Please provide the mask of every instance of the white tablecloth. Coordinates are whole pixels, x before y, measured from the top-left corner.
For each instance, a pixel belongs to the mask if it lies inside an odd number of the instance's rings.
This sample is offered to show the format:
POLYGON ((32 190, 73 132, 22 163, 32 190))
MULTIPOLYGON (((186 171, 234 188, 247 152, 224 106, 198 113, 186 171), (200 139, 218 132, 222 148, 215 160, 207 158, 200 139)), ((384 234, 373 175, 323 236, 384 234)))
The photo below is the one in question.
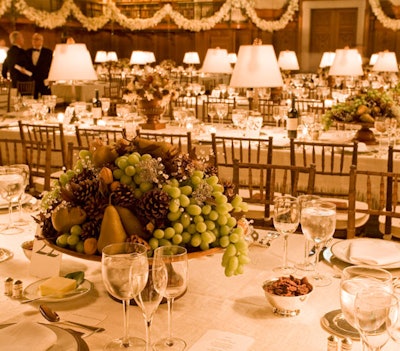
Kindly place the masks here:
MULTIPOLYGON (((290 350, 325 351, 328 334, 321 326, 320 319, 326 313, 340 308, 339 297, 339 279, 333 277, 331 286, 316 288, 300 315, 290 318, 285 318, 274 315, 261 287, 263 281, 273 276, 272 268, 281 263, 282 239, 276 239, 269 249, 252 246, 250 250, 251 263, 245 267, 245 274, 233 277, 225 278, 221 264, 221 254, 189 260, 189 283, 187 293, 175 302, 173 314, 173 333, 184 339, 188 345, 188 349, 205 333, 212 328, 255 338, 251 351, 273 351, 290 350)), ((98 325, 104 327, 107 331, 87 337, 86 341, 91 350, 102 350, 107 341, 122 335, 122 306, 109 297, 102 283, 100 263, 76 258, 64 254, 62 258, 61 274, 83 269, 86 278, 94 284, 94 289, 86 296, 66 302, 50 303, 50 306, 63 315, 78 313, 84 315, 102 314, 105 319, 98 325)), ((29 275, 29 263, 19 246, 22 242, 33 237, 35 226, 26 227, 24 233, 11 236, 0 235, 0 247, 8 248, 14 252, 13 258, 0 264, 0 277, 3 282, 8 277, 22 280, 25 287, 38 279, 29 275)), ((45 322, 38 311, 39 301, 25 304, 4 295, 3 284, 0 288, 0 324, 5 323, 18 322, 22 320, 45 322)), ((167 306, 162 304, 154 317, 153 340, 166 336, 167 306)), ((131 306, 130 311, 130 334, 144 338, 145 334, 143 318, 138 308, 131 306)), ((300 261, 303 253, 303 237, 299 235, 291 235, 289 241, 289 257, 291 263, 300 261)), ((325 263, 321 263, 319 268, 329 274, 337 273, 325 263)), ((400 348, 390 340, 384 351, 394 351, 400 348)), ((353 351, 361 350, 360 343, 355 341, 353 351)), ((0 221, 6 221, 6 215, 0 215, 0 221)))

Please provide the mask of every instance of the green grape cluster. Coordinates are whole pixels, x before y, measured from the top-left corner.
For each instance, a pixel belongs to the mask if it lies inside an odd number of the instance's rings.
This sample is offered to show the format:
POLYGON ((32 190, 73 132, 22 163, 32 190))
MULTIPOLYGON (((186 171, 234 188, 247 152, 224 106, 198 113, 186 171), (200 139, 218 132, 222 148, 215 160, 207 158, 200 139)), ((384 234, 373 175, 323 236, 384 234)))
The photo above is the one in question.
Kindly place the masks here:
POLYGON ((73 225, 70 229, 68 233, 64 233, 58 236, 56 241, 56 245, 63 248, 68 248, 80 253, 84 253, 84 245, 83 240, 82 240, 80 235, 82 232, 82 227, 79 225, 73 225))

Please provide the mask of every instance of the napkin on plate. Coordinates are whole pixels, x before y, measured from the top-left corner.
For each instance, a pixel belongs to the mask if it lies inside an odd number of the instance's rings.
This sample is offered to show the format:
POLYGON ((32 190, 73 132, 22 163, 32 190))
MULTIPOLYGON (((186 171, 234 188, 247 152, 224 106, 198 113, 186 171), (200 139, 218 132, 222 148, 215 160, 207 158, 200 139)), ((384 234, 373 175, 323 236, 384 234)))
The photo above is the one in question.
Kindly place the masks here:
POLYGON ((379 265, 388 265, 393 264, 400 261, 400 251, 399 246, 394 243, 382 240, 380 243, 379 240, 357 239, 350 244, 348 248, 348 257, 352 263, 356 264, 379 265))
POLYGON ((8 351, 14 351, 31 350, 34 344, 35 351, 43 351, 47 350, 57 342, 57 335, 47 327, 34 322, 23 321, 0 329, 0 343, 1 347, 5 347, 8 351))

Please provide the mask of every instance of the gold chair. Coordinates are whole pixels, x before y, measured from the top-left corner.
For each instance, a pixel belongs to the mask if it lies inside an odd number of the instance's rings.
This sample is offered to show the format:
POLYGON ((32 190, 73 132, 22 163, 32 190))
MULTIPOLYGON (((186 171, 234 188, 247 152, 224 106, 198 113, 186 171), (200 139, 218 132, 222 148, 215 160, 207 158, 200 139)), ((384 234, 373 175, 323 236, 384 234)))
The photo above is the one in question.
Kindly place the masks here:
POLYGON ((21 96, 24 95, 34 95, 35 87, 35 81, 17 81, 17 83, 16 87, 18 92, 21 96))
POLYGON ((74 166, 79 157, 79 152, 82 150, 89 150, 89 146, 85 147, 86 146, 79 146, 75 144, 72 142, 68 142, 67 145, 67 154, 66 161, 67 159, 66 168, 69 169, 73 169, 74 166))
POLYGON ((162 142, 167 142, 171 144, 176 146, 180 152, 191 153, 192 149, 192 139, 190 130, 186 134, 170 133, 165 133, 145 132, 139 129, 136 132, 137 137, 144 138, 155 141, 162 142))
POLYGON ((51 178, 58 178, 60 173, 65 169, 66 163, 66 146, 64 134, 63 124, 59 123, 54 125, 42 124, 32 124, 19 121, 20 134, 22 141, 37 141, 44 142, 48 140, 52 140, 51 167, 52 173, 51 178))
POLYGON ((279 195, 288 194, 295 196, 302 194, 313 194, 315 185, 315 165, 311 165, 307 167, 258 163, 245 163, 235 159, 233 162, 233 177, 232 182, 236 187, 236 191, 249 205, 249 210, 246 214, 246 218, 254 221, 255 226, 268 226, 272 227, 271 214, 271 208, 275 196, 279 195), (302 190, 299 187, 300 180, 306 183, 307 187, 302 190))
POLYGON ((11 81, 2 79, 4 80, 0 80, 0 113, 5 113, 10 112, 11 100, 11 89, 12 89, 11 85, 11 81))
POLYGON ((0 138, 0 164, 1 166, 13 164, 26 164, 26 154, 24 146, 24 142, 20 139, 8 139, 0 138))
POLYGON ((111 144, 122 138, 126 138, 126 127, 117 128, 113 128, 93 127, 87 128, 75 126, 75 132, 77 140, 78 146, 81 148, 89 148, 91 143, 95 140, 99 139, 106 144, 111 144))

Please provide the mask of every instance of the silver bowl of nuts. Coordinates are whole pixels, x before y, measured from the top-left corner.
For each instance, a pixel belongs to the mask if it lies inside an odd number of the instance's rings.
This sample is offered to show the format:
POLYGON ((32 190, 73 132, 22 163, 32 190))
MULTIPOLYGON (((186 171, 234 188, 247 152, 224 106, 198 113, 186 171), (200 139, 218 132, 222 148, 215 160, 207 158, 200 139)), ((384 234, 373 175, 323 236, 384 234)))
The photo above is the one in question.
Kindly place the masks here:
POLYGON ((292 276, 287 276, 285 277, 280 277, 265 281, 262 286, 267 299, 273 308, 273 313, 286 317, 290 317, 298 315, 308 299, 308 298, 313 290, 313 286, 308 281, 306 277, 302 278, 296 278, 292 276))

